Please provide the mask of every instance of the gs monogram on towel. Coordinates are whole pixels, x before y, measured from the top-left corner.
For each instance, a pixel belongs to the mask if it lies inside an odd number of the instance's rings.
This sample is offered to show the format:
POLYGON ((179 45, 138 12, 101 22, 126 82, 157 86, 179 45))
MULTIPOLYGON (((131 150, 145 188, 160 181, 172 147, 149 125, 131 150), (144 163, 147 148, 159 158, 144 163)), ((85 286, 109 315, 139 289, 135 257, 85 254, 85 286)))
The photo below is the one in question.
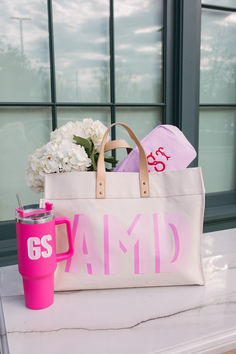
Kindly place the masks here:
POLYGON ((131 271, 135 274, 160 273, 178 272, 184 265, 188 259, 190 243, 188 226, 183 217, 177 214, 160 214, 155 213, 150 216, 146 214, 137 214, 130 224, 128 230, 125 229, 114 215, 105 214, 103 218, 103 234, 104 244, 103 257, 96 246, 96 241, 91 222, 88 216, 83 214, 78 214, 74 216, 73 234, 75 252, 73 257, 67 261, 65 272, 79 273, 81 269, 82 265, 86 265, 88 274, 93 275, 103 274, 107 275, 120 274, 121 264, 121 254, 132 253, 134 261, 131 271), (151 227, 149 226, 151 216, 151 227))

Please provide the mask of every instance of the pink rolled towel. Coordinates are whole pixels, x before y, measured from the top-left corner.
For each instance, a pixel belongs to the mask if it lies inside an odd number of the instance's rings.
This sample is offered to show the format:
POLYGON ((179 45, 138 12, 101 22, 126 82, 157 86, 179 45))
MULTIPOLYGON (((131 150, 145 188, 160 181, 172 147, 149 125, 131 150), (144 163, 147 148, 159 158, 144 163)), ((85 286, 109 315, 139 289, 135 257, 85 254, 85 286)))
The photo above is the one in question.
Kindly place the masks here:
MULTIPOLYGON (((159 172, 171 170, 177 170, 186 168, 195 158, 197 154, 193 146, 189 142, 181 131, 176 127, 172 125, 160 125, 155 128, 146 136, 141 141, 142 145, 147 155, 148 165, 150 172, 159 172)), ((139 153, 137 147, 131 151, 129 155, 116 166, 113 171, 116 172, 139 172, 139 153)))

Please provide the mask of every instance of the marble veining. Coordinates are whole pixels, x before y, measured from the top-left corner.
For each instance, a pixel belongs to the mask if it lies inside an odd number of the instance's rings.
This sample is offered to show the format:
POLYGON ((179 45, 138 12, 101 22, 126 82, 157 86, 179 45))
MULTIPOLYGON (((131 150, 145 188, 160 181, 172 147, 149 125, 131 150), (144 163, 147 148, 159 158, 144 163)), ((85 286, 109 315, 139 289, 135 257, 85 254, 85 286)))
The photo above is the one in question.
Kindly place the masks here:
POLYGON ((15 354, 31 354, 34 345, 34 354, 38 354, 42 352, 41 341, 47 344, 49 350, 44 353, 59 354, 67 351, 71 354, 90 354, 95 353, 130 354, 179 353, 183 354, 202 353, 221 353, 236 346, 236 229, 204 234, 202 251, 204 271, 206 282, 206 286, 190 286, 102 290, 57 292, 55 296, 54 305, 47 309, 39 311, 33 311, 25 308, 21 280, 16 267, 7 267, 0 269, 0 285, 10 349, 15 354))
POLYGON ((7 333, 5 325, 3 310, 2 305, 1 296, 0 299, 0 353, 5 354, 9 354, 9 350, 7 338, 7 333))
MULTIPOLYGON (((161 316, 152 317, 129 326, 120 327, 98 328, 73 327, 69 328, 65 327, 63 329, 63 327, 51 330, 43 331, 44 330, 39 331, 35 330, 13 331, 8 331, 8 333, 45 333, 58 332, 67 330, 96 331, 118 331, 123 330, 132 329, 143 324, 148 322, 166 318, 174 316, 185 313, 185 312, 197 310, 202 309, 209 306, 213 306, 213 303, 212 305, 199 306, 197 307, 183 310, 173 313, 161 316)), ((224 302, 215 304, 214 305, 221 305, 228 304, 226 305, 234 304, 236 305, 236 301, 226 301, 228 302, 224 302)), ((235 308, 235 315, 236 313, 236 307, 235 308)))

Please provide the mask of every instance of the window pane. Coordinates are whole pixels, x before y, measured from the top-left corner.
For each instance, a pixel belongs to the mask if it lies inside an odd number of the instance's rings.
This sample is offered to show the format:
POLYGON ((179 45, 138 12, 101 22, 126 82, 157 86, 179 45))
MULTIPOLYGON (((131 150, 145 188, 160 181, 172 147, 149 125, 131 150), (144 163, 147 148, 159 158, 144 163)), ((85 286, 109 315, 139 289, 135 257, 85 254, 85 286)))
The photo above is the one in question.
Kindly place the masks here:
POLYGON ((219 110, 215 109, 201 109, 200 118, 199 158, 199 164, 202 168, 207 193, 222 191, 232 190, 236 188, 236 110, 231 108, 219 110))
POLYGON ((109 1, 99 0, 92 0, 88 1, 80 0, 69 0, 65 1, 53 0, 54 22, 55 47, 56 67, 57 91, 57 99, 60 101, 66 101, 73 102, 77 101, 84 102, 105 102, 109 101, 109 39, 108 35, 109 31, 109 1))
POLYGON ((162 101, 162 58, 163 14, 162 1, 158 0, 141 1, 139 0, 114 0, 115 10, 115 29, 116 87, 116 98, 117 102, 152 102, 154 103, 162 101))
POLYGON ((236 21, 236 13, 221 11, 203 10, 202 15, 201 53, 201 65, 200 88, 200 103, 236 103, 236 48, 235 43, 236 21))
POLYGON ((202 4, 214 5, 219 6, 229 7, 236 8, 236 1, 234 0, 202 0, 202 4))
POLYGON ((50 86, 49 63, 48 31, 47 18, 47 1, 32 0, 27 2, 24 0, 1 0, 0 5, 0 19, 1 23, 0 46, 0 101, 22 101, 50 101, 50 86))
POLYGON ((66 107, 64 108, 58 108, 57 119, 58 117, 58 126, 61 126, 65 124, 69 121, 73 121, 82 120, 85 118, 90 118, 94 120, 100 120, 104 125, 108 127, 111 123, 110 122, 110 108, 102 108, 80 107, 66 107))
MULTIPOLYGON (((118 108, 116 115, 116 122, 122 122, 130 126, 131 128, 140 140, 145 137, 148 133, 158 125, 160 125, 162 121, 162 110, 159 108, 118 108)), ((121 127, 117 127, 117 131, 116 135, 117 139, 124 139, 134 148, 135 144, 128 134, 125 129, 121 127)), ((126 155, 125 149, 117 149, 117 158, 120 162, 126 155)))
POLYGON ((1 168, 0 181, 0 220, 5 220, 14 219, 16 204, 16 193, 19 193, 24 204, 30 204, 39 202, 41 195, 32 192, 26 184, 24 176, 27 166, 28 156, 48 141, 50 137, 51 125, 51 114, 49 109, 19 108, 2 108, 0 111, 0 148, 2 152, 0 155, 0 164, 1 168))

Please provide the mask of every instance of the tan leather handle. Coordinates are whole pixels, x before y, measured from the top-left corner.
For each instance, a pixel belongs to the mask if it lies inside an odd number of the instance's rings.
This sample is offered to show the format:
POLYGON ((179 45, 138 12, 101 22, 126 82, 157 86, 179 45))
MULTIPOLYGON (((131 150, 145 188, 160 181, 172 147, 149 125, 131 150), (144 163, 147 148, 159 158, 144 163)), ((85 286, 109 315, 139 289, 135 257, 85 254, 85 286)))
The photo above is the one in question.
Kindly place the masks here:
POLYGON ((132 147, 124 140, 122 139, 120 140, 116 140, 110 141, 105 144, 104 151, 105 152, 115 149, 120 148, 126 148, 127 152, 127 154, 131 152, 132 151, 132 147))
POLYGON ((122 123, 114 123, 107 129, 105 133, 101 144, 99 157, 97 164, 96 187, 96 198, 100 199, 104 199, 106 195, 105 194, 105 188, 106 176, 104 158, 104 148, 107 140, 108 134, 110 130, 113 126, 120 125, 126 129, 129 134, 131 138, 136 144, 139 150, 140 170, 139 174, 140 186, 140 195, 145 198, 150 196, 149 187, 149 182, 148 165, 147 161, 146 154, 139 140, 132 130, 126 124, 122 123))

